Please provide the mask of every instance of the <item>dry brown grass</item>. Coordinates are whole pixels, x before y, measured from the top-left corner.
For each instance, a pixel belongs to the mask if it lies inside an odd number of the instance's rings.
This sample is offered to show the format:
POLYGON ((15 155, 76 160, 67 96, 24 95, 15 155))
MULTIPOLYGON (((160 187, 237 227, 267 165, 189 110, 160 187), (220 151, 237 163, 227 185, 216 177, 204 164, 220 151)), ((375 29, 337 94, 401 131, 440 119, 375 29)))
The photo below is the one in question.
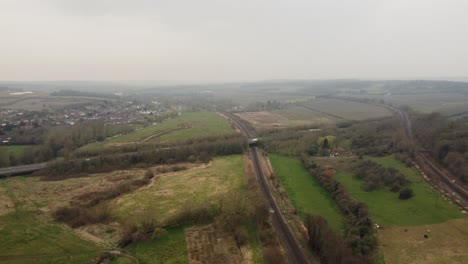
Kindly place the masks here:
POLYGON ((14 211, 15 209, 15 205, 11 199, 7 196, 3 194, 0 194, 0 216, 3 215, 7 214, 14 211))
POLYGON ((251 124, 258 129, 268 129, 312 125, 323 125, 332 124, 341 121, 331 116, 299 106, 289 106, 283 109, 271 111, 248 112, 238 113, 237 115, 251 124))
POLYGON ((212 225, 188 228, 184 230, 185 236, 187 243, 187 248, 189 259, 189 263, 193 264, 210 263, 214 263, 237 264, 244 263, 242 257, 241 250, 237 247, 233 236, 216 230, 212 225))
POLYGON ((237 115, 251 124, 256 128, 262 129, 277 128, 282 128, 286 127, 289 120, 285 117, 279 114, 265 111, 260 111, 262 112, 252 112, 238 113, 237 115))
POLYGON ((432 263, 436 264, 445 263, 467 263, 468 257, 468 218, 452 220, 443 223, 430 225, 403 227, 393 227, 384 229, 380 231, 379 235, 385 255, 385 260, 386 264, 413 263, 427 264, 432 263), (424 238, 424 234, 428 234, 428 238, 424 238))
POLYGON ((135 192, 124 195, 112 202, 115 215, 120 219, 140 214, 144 212, 148 212, 155 217, 159 224, 162 224, 170 218, 191 207, 196 207, 202 204, 209 204, 215 202, 229 191, 238 188, 242 186, 242 175, 243 169, 241 156, 236 155, 227 157, 215 158, 208 166, 202 165, 183 171, 166 173, 159 176, 151 183, 135 192))

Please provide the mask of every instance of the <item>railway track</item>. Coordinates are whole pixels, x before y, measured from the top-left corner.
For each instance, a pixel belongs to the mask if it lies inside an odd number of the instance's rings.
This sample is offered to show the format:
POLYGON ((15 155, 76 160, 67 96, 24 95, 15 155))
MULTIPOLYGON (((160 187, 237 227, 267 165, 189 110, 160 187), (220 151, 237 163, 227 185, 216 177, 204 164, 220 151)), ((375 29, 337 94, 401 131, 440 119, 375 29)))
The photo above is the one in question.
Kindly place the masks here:
MULTIPOLYGON (((273 212, 272 217, 272 223, 278 234, 281 243, 290 259, 291 263, 310 263, 302 248, 281 212, 281 211, 274 198, 262 168, 259 156, 259 152, 257 146, 251 146, 249 149, 253 161, 254 169, 260 184, 263 193, 266 197, 273 212)), ((230 113, 224 112, 222 114, 231 120, 240 129, 242 133, 250 139, 255 137, 255 134, 246 127, 239 118, 230 113)))
MULTIPOLYGON (((459 185, 448 176, 439 169, 435 164, 422 153, 418 153, 417 156, 426 166, 425 167, 430 169, 432 174, 434 174, 438 177, 440 181, 450 193, 449 197, 457 204, 465 210, 468 210, 468 192, 463 187, 459 185)), ((409 117, 407 113, 399 110, 397 111, 400 115, 402 119, 402 123, 407 141, 412 145, 416 144, 414 142, 413 135, 411 129, 411 122, 409 117)))

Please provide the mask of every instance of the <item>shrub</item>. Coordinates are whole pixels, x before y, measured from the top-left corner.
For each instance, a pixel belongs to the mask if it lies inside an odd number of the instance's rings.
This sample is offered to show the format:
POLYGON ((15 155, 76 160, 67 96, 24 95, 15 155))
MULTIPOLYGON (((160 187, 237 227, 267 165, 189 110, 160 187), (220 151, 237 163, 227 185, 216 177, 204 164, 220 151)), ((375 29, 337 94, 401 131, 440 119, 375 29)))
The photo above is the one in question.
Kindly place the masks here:
POLYGON ((245 227, 241 226, 239 226, 234 232, 234 237, 238 246, 241 246, 245 244, 248 240, 248 236, 249 236, 247 231, 245 227))
POLYGON ((78 206, 60 207, 53 213, 53 217, 56 221, 65 223, 71 227, 77 227, 82 226, 87 224, 91 224, 107 222, 111 217, 110 210, 107 204, 102 204, 97 206, 91 207, 78 206))
POLYGON ((152 179, 154 176, 154 174, 152 170, 148 169, 145 173, 145 175, 144 175, 146 179, 152 179))
POLYGON ((407 167, 411 167, 412 166, 412 162, 410 158, 408 158, 405 160, 405 164, 407 167))
POLYGON ((413 190, 409 188, 404 188, 404 189, 400 191, 399 195, 399 199, 404 200, 410 199, 414 194, 413 195, 413 190))

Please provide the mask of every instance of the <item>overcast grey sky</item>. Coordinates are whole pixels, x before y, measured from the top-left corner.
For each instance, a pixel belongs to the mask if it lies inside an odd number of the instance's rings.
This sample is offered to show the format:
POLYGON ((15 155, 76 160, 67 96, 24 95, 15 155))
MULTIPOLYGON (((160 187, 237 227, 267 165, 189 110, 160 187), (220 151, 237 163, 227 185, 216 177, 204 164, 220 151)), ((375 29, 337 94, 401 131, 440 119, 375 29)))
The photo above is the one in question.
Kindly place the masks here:
POLYGON ((447 76, 468 76, 468 0, 244 0, 22 0, 0 0, 0 80, 147 80, 189 82, 243 81, 273 79, 373 78, 424 78, 447 76))

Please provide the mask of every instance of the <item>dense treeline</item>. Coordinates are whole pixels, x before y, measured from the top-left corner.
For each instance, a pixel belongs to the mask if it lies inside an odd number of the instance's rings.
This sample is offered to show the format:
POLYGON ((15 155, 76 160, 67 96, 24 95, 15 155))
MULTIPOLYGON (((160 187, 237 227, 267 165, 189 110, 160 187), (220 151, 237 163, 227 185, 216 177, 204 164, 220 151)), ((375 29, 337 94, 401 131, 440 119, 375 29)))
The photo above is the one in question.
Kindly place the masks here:
POLYGON ((406 143, 401 129, 400 120, 392 117, 384 120, 376 121, 369 121, 343 125, 339 124, 335 127, 325 127, 317 131, 311 127, 299 127, 280 130, 275 130, 265 131, 260 135, 262 139, 262 145, 268 151, 290 156, 299 156, 303 153, 308 153, 313 156, 322 155, 326 156, 330 148, 340 147, 359 155, 369 155, 382 156, 394 153, 409 153, 413 156, 414 150, 406 143), (337 139, 330 143, 326 146, 318 143, 318 138, 332 136, 337 139))
POLYGON ((119 146, 115 146, 95 148, 84 148, 74 151, 70 156, 70 158, 75 158, 94 157, 102 155, 110 155, 128 153, 138 152, 145 151, 151 151, 155 149, 172 148, 185 147, 189 145, 200 144, 210 144, 214 142, 228 141, 235 140, 246 140, 238 134, 229 134, 231 135, 226 135, 210 136, 194 138, 183 140, 160 142, 156 143, 132 144, 126 144, 119 146))
POLYGON ((409 183, 405 176, 396 169, 391 167, 387 168, 375 162, 368 160, 359 162, 354 168, 353 171, 356 178, 364 181, 363 190, 366 191, 370 191, 385 187, 394 192, 398 192, 405 186, 409 183))
POLYGON ((27 164, 46 161, 59 157, 70 158, 73 151, 80 147, 93 142, 100 141, 112 136, 131 132, 134 129, 128 125, 105 125, 103 120, 89 120, 78 122, 71 126, 59 126, 47 128, 43 127, 39 127, 33 128, 27 131, 22 131, 19 127, 15 131, 15 144, 17 139, 21 144, 32 144, 33 146, 28 147, 25 151, 20 154, 10 154, 6 157, 7 153, 0 152, 0 167, 5 166, 13 166, 21 164, 27 164))
POLYGON ((124 169, 135 166, 146 166, 156 164, 172 164, 182 162, 197 162, 195 161, 205 162, 209 161, 212 157, 217 156, 237 154, 241 154, 245 145, 245 140, 239 137, 226 140, 220 137, 220 140, 189 145, 175 148, 157 149, 112 155, 84 159, 72 160, 65 160, 59 161, 49 164, 45 178, 51 180, 57 180, 75 176, 82 173, 93 173, 124 169))
POLYGON ((128 133, 134 129, 128 125, 105 125, 104 120, 88 120, 76 123, 72 126, 68 126, 52 127, 48 130, 44 144, 45 151, 48 151, 50 158, 58 157, 59 156, 68 157, 73 150, 92 142, 101 141, 109 137, 119 134, 128 133))
POLYGON ((391 154, 397 152, 413 153, 413 151, 409 145, 405 141, 401 128, 400 120, 397 118, 391 118, 381 121, 373 121, 362 123, 352 126, 344 132, 342 136, 348 138, 351 142, 351 148, 355 152, 361 155, 369 155, 382 156, 391 154))
POLYGON ((299 156, 303 153, 307 152, 311 148, 316 147, 319 136, 325 133, 310 132, 307 127, 298 127, 296 128, 291 128, 282 130, 278 130, 264 131, 260 136, 262 139, 260 143, 263 148, 269 152, 273 152, 289 156, 299 156))
POLYGON ((286 107, 285 105, 275 100, 271 101, 269 100, 266 102, 258 102, 250 103, 245 109, 245 111, 249 111, 253 112, 258 111, 266 111, 277 110, 282 109, 286 107))
POLYGON ((427 149, 433 158, 442 164, 461 180, 466 183, 468 182, 468 123, 462 120, 452 121, 437 113, 415 116, 413 119, 413 131, 416 138, 423 148, 427 149))
POLYGON ((315 176, 321 185, 331 196, 344 216, 345 222, 345 236, 352 251, 355 256, 365 257, 367 259, 371 259, 377 247, 377 239, 374 233, 372 222, 370 218, 368 209, 365 203, 354 200, 346 191, 342 184, 334 178, 334 171, 328 168, 322 168, 318 166, 310 158, 303 154, 302 159, 303 164, 310 174, 315 176))
POLYGON ((352 249, 350 247, 341 237, 334 232, 323 217, 312 215, 307 215, 305 222, 309 239, 309 246, 313 252, 317 255, 322 263, 337 264, 359 264, 368 262, 364 258, 353 255, 352 249))

